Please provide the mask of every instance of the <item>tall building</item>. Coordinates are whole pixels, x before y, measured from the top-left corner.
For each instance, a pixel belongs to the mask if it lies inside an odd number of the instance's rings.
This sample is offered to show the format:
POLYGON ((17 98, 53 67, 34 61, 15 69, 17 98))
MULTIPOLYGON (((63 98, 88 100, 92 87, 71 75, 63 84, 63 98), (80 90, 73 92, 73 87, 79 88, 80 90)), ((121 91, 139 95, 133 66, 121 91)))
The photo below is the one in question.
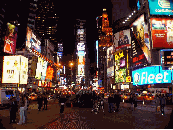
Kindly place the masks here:
POLYGON ((30 0, 29 7, 29 11, 28 22, 27 26, 29 27, 33 30, 35 30, 35 20, 36 16, 37 6, 38 0, 32 0, 31 2, 30 0))
MULTIPOLYGON (((113 28, 109 27, 109 22, 108 15, 105 8, 103 10, 102 16, 99 16, 99 18, 95 20, 101 21, 100 20, 103 22, 98 22, 98 25, 97 26, 99 35, 98 40, 99 38, 98 43, 98 45, 97 45, 96 45, 98 53, 97 56, 98 54, 97 58, 98 60, 97 67, 98 72, 96 76, 97 77, 98 75, 97 83, 102 84, 97 86, 104 86, 106 91, 108 91, 107 85, 108 87, 106 80, 107 82, 107 48, 111 47, 113 43, 112 40, 112 29, 113 28)), ((97 40, 96 43, 97 44, 97 40)))
POLYGON ((52 44, 57 45, 57 36, 56 34, 57 30, 58 18, 56 12, 55 14, 54 3, 53 4, 52 0, 46 0, 48 1, 44 0, 46 1, 39 1, 38 3, 37 10, 37 14, 35 24, 35 31, 39 36, 42 39, 49 39, 51 43, 54 43, 52 44))
POLYGON ((86 68, 86 46, 85 48, 86 40, 86 20, 84 20, 76 19, 75 29, 76 43, 77 50, 76 52, 77 56, 76 65, 76 84, 77 82, 80 86, 84 86, 86 81, 86 70, 85 72, 86 68))

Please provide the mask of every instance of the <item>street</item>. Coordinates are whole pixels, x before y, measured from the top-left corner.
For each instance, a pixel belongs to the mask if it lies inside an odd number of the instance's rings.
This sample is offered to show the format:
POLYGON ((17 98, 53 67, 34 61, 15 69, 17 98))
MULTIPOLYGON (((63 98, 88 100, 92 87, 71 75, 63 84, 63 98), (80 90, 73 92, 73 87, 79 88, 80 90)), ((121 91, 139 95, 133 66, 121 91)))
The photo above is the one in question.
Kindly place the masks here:
MULTIPOLYGON (((119 112, 108 113, 108 105, 109 104, 105 103, 105 112, 100 112, 96 114, 93 112, 91 112, 91 108, 65 107, 64 113, 59 115, 60 109, 59 105, 57 100, 55 103, 52 102, 48 104, 48 110, 38 111, 36 102, 31 103, 29 107, 28 114, 28 119, 26 124, 22 125, 13 124, 9 124, 9 111, 8 109, 4 109, 0 110, 0 115, 1 123, 3 124, 3 128, 11 129, 15 128, 16 129, 35 129, 39 128, 44 129, 62 129, 60 128, 67 129, 83 129, 87 128, 92 129, 142 129, 140 128, 147 129, 156 129, 154 128, 164 129, 168 124, 170 120, 170 115, 173 109, 169 107, 165 107, 165 114, 163 117, 159 112, 155 112, 155 108, 150 105, 143 106, 142 104, 138 104, 137 110, 136 111, 132 111, 132 110, 129 103, 124 103, 124 105, 121 101, 119 112)), ((17 115, 17 123, 19 119, 19 115, 17 115)))

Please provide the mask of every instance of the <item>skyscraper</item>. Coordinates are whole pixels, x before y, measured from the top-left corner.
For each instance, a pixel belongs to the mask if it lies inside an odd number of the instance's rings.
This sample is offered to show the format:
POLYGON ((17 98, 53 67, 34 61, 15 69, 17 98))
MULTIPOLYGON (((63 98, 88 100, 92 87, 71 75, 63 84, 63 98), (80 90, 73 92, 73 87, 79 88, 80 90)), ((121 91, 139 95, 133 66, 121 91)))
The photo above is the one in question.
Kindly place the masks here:
POLYGON ((80 84, 82 86, 84 86, 85 82, 86 75, 85 71, 86 65, 86 50, 85 46, 86 42, 86 20, 84 20, 76 19, 75 29, 76 43, 77 48, 76 55, 77 53, 76 68, 77 68, 76 71, 77 69, 76 74, 76 82, 80 84))
POLYGON ((51 43, 54 43, 52 44, 57 45, 57 36, 56 36, 58 20, 57 14, 55 13, 54 4, 52 0, 46 0, 48 1, 44 0, 46 1, 39 1, 38 3, 37 10, 37 14, 35 24, 35 31, 39 36, 40 38, 45 39, 49 39, 51 43))

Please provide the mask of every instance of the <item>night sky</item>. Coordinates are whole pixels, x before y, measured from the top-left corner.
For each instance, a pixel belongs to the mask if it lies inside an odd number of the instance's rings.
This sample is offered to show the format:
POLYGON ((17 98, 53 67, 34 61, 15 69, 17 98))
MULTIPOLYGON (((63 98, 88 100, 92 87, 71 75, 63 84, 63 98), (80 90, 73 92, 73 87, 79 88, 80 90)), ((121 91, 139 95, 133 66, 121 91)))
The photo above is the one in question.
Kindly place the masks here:
MULTIPOLYGON (((113 6, 111 0, 101 0, 103 1, 97 0, 76 0, 70 1, 72 0, 62 1, 54 0, 54 4, 55 12, 59 18, 59 21, 57 30, 58 32, 57 39, 62 39, 62 40, 64 44, 64 56, 68 55, 69 54, 73 54, 75 48, 76 48, 75 44, 74 27, 75 23, 75 19, 87 20, 86 21, 86 42, 89 54, 88 55, 90 59, 90 63, 92 63, 96 62, 95 59, 95 42, 97 39, 96 16, 102 16, 103 8, 107 8, 108 18, 109 16, 110 25, 112 25, 112 8, 113 6)), ((20 25, 18 29, 18 31, 17 48, 21 48, 24 43, 25 43, 26 33, 26 29, 28 13, 27 11, 29 0, 27 3, 25 0, 21 0, 20 4, 15 3, 14 1, 10 3, 9 2, 10 8, 8 12, 9 17, 5 17, 7 21, 12 19, 16 19, 12 17, 17 11, 20 16, 19 17, 19 21, 20 25)), ((121 0, 122 4, 118 6, 123 6, 124 4, 123 3, 128 0, 121 0)), ((126 11, 126 8, 124 8, 124 11, 126 11)), ((121 11, 123 11, 122 8, 121 11)), ((68 57, 67 60, 69 60, 68 57)))

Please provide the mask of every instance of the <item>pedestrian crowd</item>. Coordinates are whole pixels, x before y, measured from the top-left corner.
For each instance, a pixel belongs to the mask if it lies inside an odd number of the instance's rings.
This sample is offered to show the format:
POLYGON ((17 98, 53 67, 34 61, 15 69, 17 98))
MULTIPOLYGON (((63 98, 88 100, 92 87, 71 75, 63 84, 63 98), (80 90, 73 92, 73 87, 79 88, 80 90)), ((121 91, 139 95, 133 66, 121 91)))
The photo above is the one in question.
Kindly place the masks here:
MULTIPOLYGON (((26 94, 19 94, 17 95, 16 96, 16 97, 11 96, 10 99, 10 109, 9 107, 10 113, 10 124, 12 123, 16 123, 16 114, 19 114, 19 122, 16 124, 22 125, 20 124, 25 124, 27 121, 27 112, 29 105, 30 101, 29 103, 28 95, 26 94)), ((43 106, 43 110, 47 110, 47 103, 48 103, 46 94, 39 94, 37 100, 38 106, 38 110, 39 112, 42 108, 43 106)))
POLYGON ((164 115, 164 108, 166 104, 166 98, 163 93, 162 95, 160 94, 156 94, 155 96, 155 100, 156 112, 161 112, 162 115, 164 115))

